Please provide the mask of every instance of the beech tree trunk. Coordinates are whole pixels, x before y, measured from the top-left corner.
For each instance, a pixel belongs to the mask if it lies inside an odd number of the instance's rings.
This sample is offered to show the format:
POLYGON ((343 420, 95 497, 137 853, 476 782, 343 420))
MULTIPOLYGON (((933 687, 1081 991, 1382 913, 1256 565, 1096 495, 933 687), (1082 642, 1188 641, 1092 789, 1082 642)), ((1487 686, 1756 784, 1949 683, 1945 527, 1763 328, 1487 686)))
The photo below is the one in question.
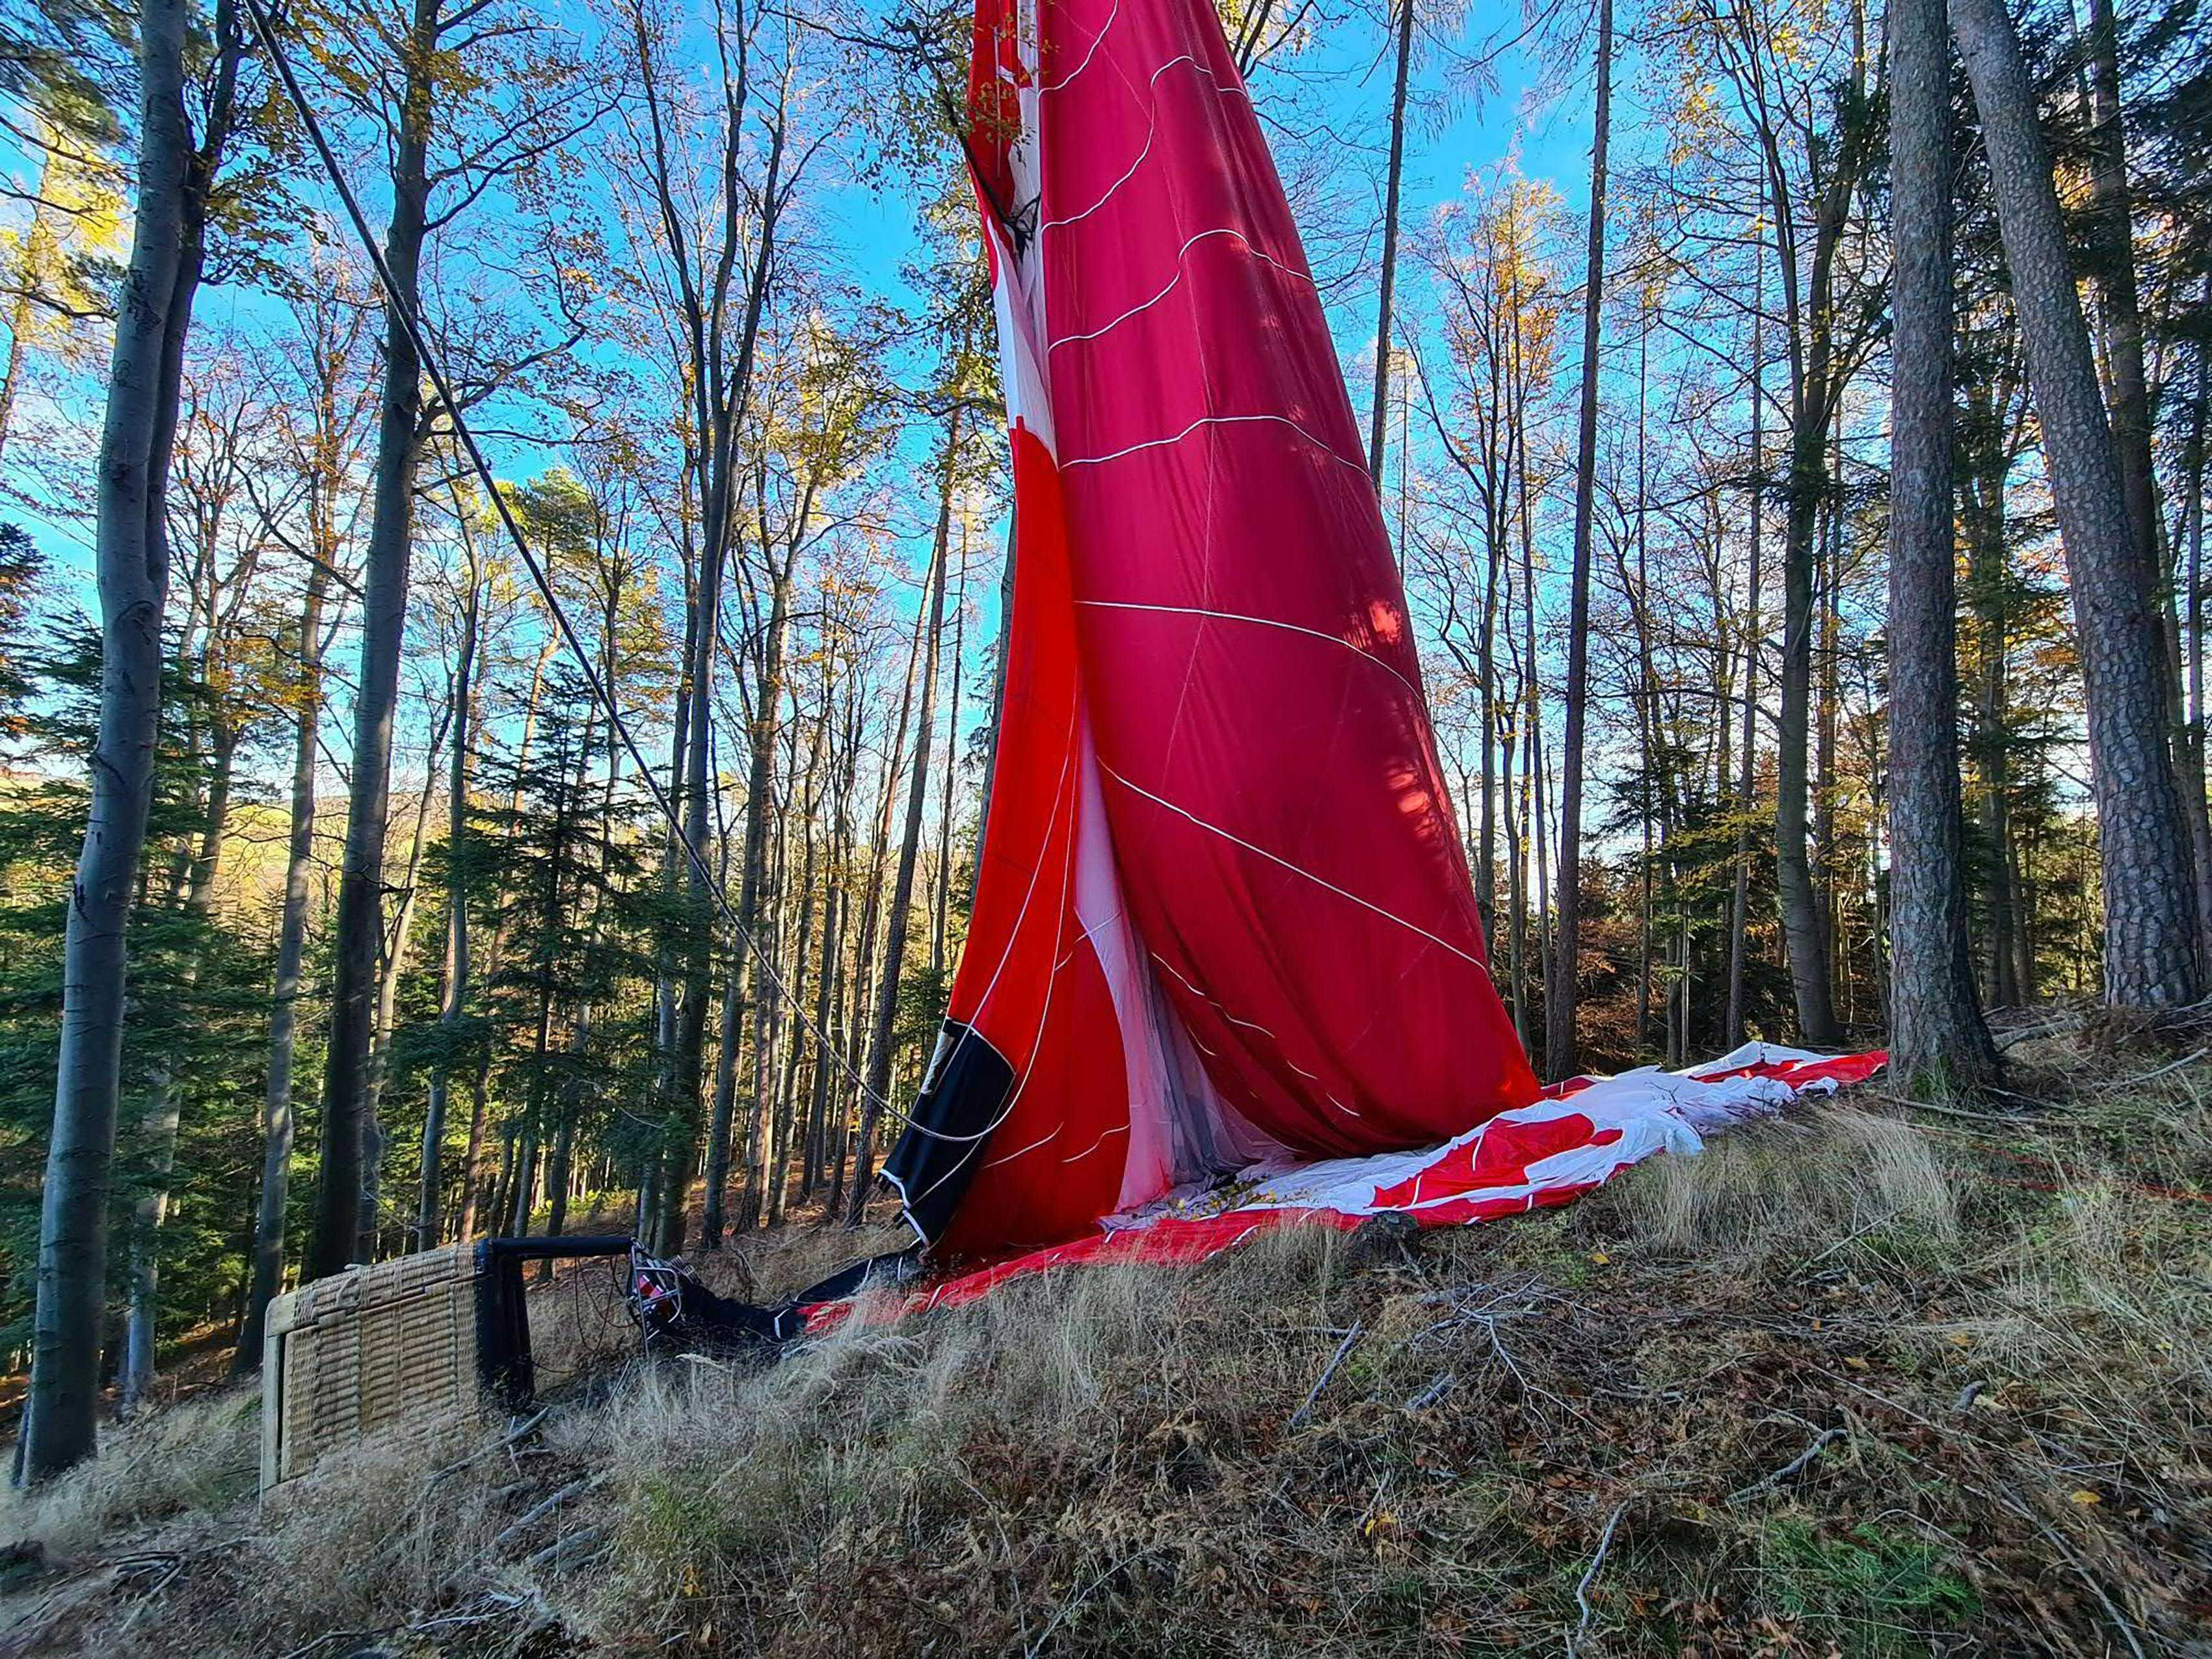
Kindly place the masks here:
MULTIPOLYGON (((748 736, 749 760, 737 924, 741 934, 754 939, 760 933, 769 828, 775 804, 774 763, 785 694, 785 660, 790 617, 790 559, 769 575, 769 607, 762 646, 762 665, 756 687, 752 723, 748 736)), ((720 1060, 704 1182, 702 1246, 709 1250, 720 1248, 726 1229, 727 1176, 732 1150, 736 1051, 744 1018, 760 992, 755 951, 736 943, 724 1014, 724 1052, 720 1060)), ((751 1225, 750 1213, 739 1224, 751 1225)), ((757 1098, 752 1110, 763 1109, 757 1098)))
POLYGON ((1958 695, 1953 474, 1951 178, 1953 174, 1948 43, 1942 0, 1892 0, 1889 14, 1893 340, 1889 595, 1890 1051, 1893 1071, 1911 1093, 1936 1095, 1972 1085, 1995 1070, 1996 1055, 1977 1005, 1968 955, 1961 793, 1957 763, 1958 695))
POLYGON ((1595 104, 1584 295, 1579 422, 1571 556, 1557 890, 1557 933, 1547 965, 1544 1062, 1547 1075, 1555 1080, 1572 1075, 1576 1068, 1581 836, 1588 686, 1588 634, 1603 286, 1613 13, 1612 0, 1600 0, 1595 70, 1595 104))
POLYGON ((443 1231, 442 1145, 447 1120, 453 1045, 469 1001, 471 969, 468 904, 468 872, 464 863, 467 832, 474 682, 482 586, 471 545, 469 568, 470 588, 465 600, 459 659, 455 667, 452 747, 447 777, 447 869, 448 888, 445 952, 439 1023, 441 1045, 428 1085, 418 1184, 416 1249, 425 1251, 438 1247, 443 1231))
POLYGON ((122 1070, 127 965, 126 933, 146 835, 160 712, 163 619, 169 568, 165 518, 169 459, 177 422, 184 344, 204 264, 208 193, 227 136, 240 41, 227 2, 216 16, 215 79, 204 142, 194 149, 185 96, 187 9, 182 0, 142 0, 138 18, 141 107, 131 259, 120 287, 96 483, 95 566, 103 635, 100 712, 87 831, 70 896, 64 951, 64 993, 54 1112, 41 1199, 30 1379, 18 1458, 24 1480, 37 1483, 58 1474, 94 1451, 107 1267, 108 1206, 122 1070))
POLYGON ((2131 527, 2121 471, 2075 282, 2049 156, 2020 45, 2002 0, 1950 0, 1950 19, 1972 85, 1996 194, 1997 213, 2075 604, 2102 857, 2105 997, 2116 1006, 2165 1006, 2193 1001, 2199 981, 2197 908, 2187 830, 2169 742, 2162 627, 2131 527))
POLYGON ((957 478, 963 405, 956 402, 949 416, 939 511, 930 574, 927 625, 921 648, 921 684, 915 714, 915 749, 902 841, 889 909, 853 1183, 849 1197, 852 1218, 858 1221, 872 1178, 872 1144, 880 1107, 890 1088, 896 1017, 903 957, 908 933, 915 875, 928 787, 934 704, 945 600, 951 514, 957 478))
POLYGON ((313 873, 319 726, 321 708, 322 615, 332 574, 329 562, 319 558, 310 566, 298 636, 300 685, 295 717, 289 840, 274 983, 268 1066, 262 1109, 263 1164, 254 1227, 252 1279, 234 1369, 242 1374, 260 1365, 267 1306, 282 1288, 290 1164, 295 1138, 292 1080, 313 873))
POLYGON ((1763 563, 1765 511, 1764 244, 1757 254, 1750 376, 1752 473, 1749 492, 1747 602, 1744 634, 1741 750, 1736 811, 1741 819, 1736 841, 1735 869, 1731 897, 1727 998, 1723 1048, 1731 1051, 1744 1041, 1752 847, 1751 820, 1756 783, 1757 678, 1760 635, 1760 586, 1763 563))
MULTIPOLYGON (((1387 426, 1395 268, 1398 253, 1411 49, 1414 26, 1414 0, 1399 0, 1396 20, 1396 50, 1379 288, 1375 366, 1369 447, 1369 471, 1379 499, 1382 487, 1383 447, 1387 426)), ((1402 566, 1404 549, 1396 550, 1402 566)))
POLYGON ((334 922, 331 1028, 326 1052, 317 1215, 304 1271, 311 1279, 337 1273, 362 1257, 362 1202, 368 1181, 367 1150, 381 947, 391 762, 411 555, 415 489, 422 424, 422 370, 404 319, 417 312, 428 204, 427 157, 439 0, 415 0, 405 57, 405 84, 392 174, 394 204, 382 255, 396 291, 386 295, 385 356, 369 535, 362 582, 362 617, 346 837, 334 922))

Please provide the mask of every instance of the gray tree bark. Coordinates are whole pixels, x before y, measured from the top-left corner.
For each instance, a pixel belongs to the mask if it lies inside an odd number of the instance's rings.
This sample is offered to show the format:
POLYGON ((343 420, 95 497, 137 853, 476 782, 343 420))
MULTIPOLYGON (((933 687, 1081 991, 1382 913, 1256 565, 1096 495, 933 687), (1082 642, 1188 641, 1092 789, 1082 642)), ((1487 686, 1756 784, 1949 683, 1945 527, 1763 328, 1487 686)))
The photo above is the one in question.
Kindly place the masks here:
POLYGON ((880 1108, 890 1088, 897 1006, 929 777, 934 703, 947 584, 951 518, 957 480, 963 404, 956 400, 949 418, 940 503, 930 576, 927 626, 921 647, 922 669, 915 718, 915 749, 903 830, 889 910, 859 1134, 855 1172, 850 1194, 852 1219, 859 1220, 872 1177, 873 1139, 880 1108))
MULTIPOLYGON (((467 833, 475 664, 478 638, 482 585, 471 540, 468 571, 470 587, 465 598, 453 697, 453 741, 447 778, 447 866, 448 884, 445 951, 439 1023, 448 1049, 457 1035, 468 1006, 471 974, 467 874, 461 863, 467 833)), ((416 1249, 426 1251, 439 1246, 443 1231, 442 1144, 448 1115, 452 1055, 442 1048, 428 1080, 418 1182, 416 1249)))
POLYGON ((1547 965, 1544 1062, 1547 1075, 1555 1080, 1572 1075, 1576 1068, 1581 832, 1588 692, 1588 635, 1601 321, 1605 262, 1606 205, 1613 23, 1613 0, 1600 0, 1595 68, 1595 106, 1584 295, 1579 422, 1570 586, 1567 668, 1557 878, 1557 933, 1547 965))
POLYGON ((323 641, 322 614, 333 572, 327 562, 319 558, 310 568, 298 635, 300 684, 295 716, 289 841, 274 981, 268 1067, 262 1108, 263 1164, 256 1213, 252 1278, 234 1364, 240 1374, 259 1367, 268 1304, 282 1289, 290 1164, 295 1139, 292 1079, 312 883, 323 641))
POLYGON ((1889 14, 1893 336, 1889 595, 1889 820, 1891 847, 1891 1067, 1911 1093, 1927 1095, 1971 1087, 1995 1071, 1997 1059, 1976 1000, 1967 946, 1961 793, 1957 762, 1958 700, 1952 405, 1952 155, 1948 40, 1942 0, 1892 0, 1889 14))
POLYGON ((181 0, 143 0, 138 18, 141 113, 133 251, 120 290, 96 483, 96 570, 103 631, 100 714, 87 832, 69 900, 54 1117, 42 1193, 29 1387, 19 1455, 23 1478, 36 1483, 58 1474, 94 1450, 107 1267, 108 1204, 121 1078, 127 970, 125 933, 146 835, 160 709, 163 618, 169 568, 165 514, 168 462, 177 421, 184 343, 204 260, 208 194, 228 134, 240 45, 235 19, 226 3, 216 15, 215 76, 205 135, 196 150, 185 102, 187 9, 181 0))
POLYGON ((2187 830, 2169 743, 2163 630, 2131 528, 2122 477, 2068 253, 2051 167, 2019 41, 2002 0, 1952 0, 1949 13, 1981 123, 2055 506, 2074 594, 2102 856, 2105 996, 2116 1006, 2163 1006, 2193 1001, 2199 981, 2197 910, 2187 830))
MULTIPOLYGON (((1379 496, 1382 488, 1383 447, 1387 428, 1395 268, 1398 254, 1405 144, 1405 132, 1415 0, 1399 0, 1396 20, 1396 47, 1375 350, 1376 354, 1369 446, 1369 468, 1372 484, 1379 496)), ((1402 564, 1404 549, 1397 550, 1402 564)))
POLYGON ((317 1215, 304 1269, 310 1279, 333 1274, 360 1259, 381 945, 391 763, 411 553, 415 490, 422 427, 422 370, 404 321, 420 308, 420 265, 428 220, 428 149, 441 0, 415 0, 404 56, 404 85, 392 170, 394 204, 382 254, 396 292, 386 295, 385 360, 368 541, 362 583, 362 612, 346 839, 334 922, 332 1006, 325 1063, 317 1215))
MULTIPOLYGON (((762 642, 761 666, 755 687, 753 717, 748 736, 747 789, 737 915, 738 931, 746 939, 752 939, 761 927, 770 820, 775 800, 773 769, 784 696, 793 550, 769 575, 769 607, 762 642)), ((733 1127, 736 1055, 745 1014, 759 994, 754 951, 739 944, 732 966, 724 1017, 724 1047, 709 1131, 703 1197, 702 1248, 720 1249, 724 1238, 733 1127)), ((741 1226, 750 1227, 753 1200, 748 1199, 741 1226)))
POLYGON ((1751 814, 1756 783, 1757 682, 1760 634, 1759 601, 1763 562, 1765 501, 1764 399, 1764 290, 1765 249, 1762 242, 1757 254, 1750 374, 1752 473, 1749 497, 1747 604, 1745 624, 1740 769, 1735 810, 1742 819, 1736 841, 1736 866, 1731 897, 1727 998, 1723 1046, 1731 1051, 1743 1042, 1747 960, 1751 861, 1751 814))

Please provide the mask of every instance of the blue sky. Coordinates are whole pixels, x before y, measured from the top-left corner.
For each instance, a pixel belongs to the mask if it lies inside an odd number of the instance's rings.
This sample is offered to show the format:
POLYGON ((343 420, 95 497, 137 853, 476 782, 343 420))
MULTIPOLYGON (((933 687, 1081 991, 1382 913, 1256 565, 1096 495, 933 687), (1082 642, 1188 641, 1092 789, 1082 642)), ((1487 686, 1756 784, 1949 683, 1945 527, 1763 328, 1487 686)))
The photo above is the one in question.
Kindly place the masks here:
MULTIPOLYGON (((1522 173, 1552 182, 1571 216, 1585 211, 1589 131, 1586 43, 1568 42, 1582 69, 1540 102, 1540 70, 1530 46, 1507 48, 1496 66, 1493 88, 1480 99, 1451 95, 1439 31, 1426 30, 1414 82, 1417 107, 1408 139, 1404 216, 1409 235, 1461 191, 1468 174, 1516 153, 1522 173)), ((1350 199, 1340 219, 1354 222, 1378 217, 1392 65, 1379 17, 1347 9, 1322 37, 1323 44, 1283 67, 1264 66, 1252 79, 1255 103, 1266 114, 1327 120, 1353 153, 1338 176, 1350 199)), ((912 302, 898 270, 916 249, 915 200, 897 188, 845 182, 830 185, 812 204, 860 284, 893 301, 912 302)), ((91 610, 89 522, 48 520, 17 501, 0 508, 30 529, 49 555, 63 600, 91 610)), ((1330 310, 1355 407, 1364 410, 1375 321, 1372 268, 1350 274, 1330 310)), ((200 325, 211 328, 267 302, 246 289, 209 289, 198 310, 200 325)), ((557 453, 492 442, 492 460, 503 475, 528 477, 558 461, 557 453)), ((1476 15, 1452 33, 1450 46, 1462 50, 1519 27, 1494 11, 1476 15)), ((80 426, 96 429, 98 375, 85 376, 67 392, 80 426)), ((384 214, 380 182, 366 170, 354 180, 374 224, 384 214)), ((977 594, 981 636, 995 633, 994 583, 977 594)), ((1401 265, 1401 309, 1410 313, 1418 275, 1410 254, 1401 265)), ((1329 276, 1327 237, 1308 235, 1320 274, 1329 276)), ((22 155, 0 157, 19 179, 30 175, 22 155)), ((11 470, 32 459, 20 444, 9 455, 11 470)), ((909 368, 916 379, 927 369, 922 348, 909 368)), ((910 548, 908 563, 918 572, 926 548, 910 548)), ((309 198, 321 202, 327 192, 311 184, 309 198)), ((1631 91, 1618 70, 1616 96, 1631 91)), ((968 717, 984 716, 970 698, 968 717)))

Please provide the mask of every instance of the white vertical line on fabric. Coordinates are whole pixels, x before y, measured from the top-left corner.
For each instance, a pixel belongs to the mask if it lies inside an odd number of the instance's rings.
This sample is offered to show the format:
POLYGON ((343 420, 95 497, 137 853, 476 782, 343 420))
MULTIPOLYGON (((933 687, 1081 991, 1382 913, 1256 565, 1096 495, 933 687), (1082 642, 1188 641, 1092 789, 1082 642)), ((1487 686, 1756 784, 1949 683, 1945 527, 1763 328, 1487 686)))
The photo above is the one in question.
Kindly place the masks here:
POLYGON ((1156 952, 1152 952, 1152 959, 1156 965, 1171 975, 1194 996, 1211 1005, 1226 1022, 1259 1032, 1276 1043, 1283 1051, 1282 1059, 1290 1068, 1310 1081, 1320 1081, 1318 1075, 1306 1070, 1290 1059, 1286 1046, 1278 1035, 1266 1026, 1231 1014, 1224 1005, 1196 986, 1184 975, 1156 952))

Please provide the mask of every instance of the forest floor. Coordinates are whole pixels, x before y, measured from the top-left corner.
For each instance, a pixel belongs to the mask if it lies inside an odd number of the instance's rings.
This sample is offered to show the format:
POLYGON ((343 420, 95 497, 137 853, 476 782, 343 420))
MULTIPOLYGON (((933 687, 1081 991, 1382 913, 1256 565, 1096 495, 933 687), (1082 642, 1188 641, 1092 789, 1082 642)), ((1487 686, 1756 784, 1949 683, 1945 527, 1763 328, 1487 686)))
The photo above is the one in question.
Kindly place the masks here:
MULTIPOLYGON (((584 1274, 541 1293, 541 1341, 575 1372, 526 1435, 489 1424, 471 1462, 413 1445, 371 1446, 255 1504, 256 1397, 211 1390, 115 1433, 97 1463, 1 1515, 0 1653, 543 1656, 728 1652, 851 1658, 888 1654, 2212 1654, 2212 1073, 2204 1046, 2075 1033, 2024 1041, 1998 1106, 1908 1109, 1872 1090, 1715 1139, 1699 1158, 1654 1160, 1565 1210, 1412 1240, 1289 1228, 1197 1268, 1081 1270, 1014 1283, 977 1305, 884 1325, 855 1322, 769 1370, 591 1359, 614 1312, 584 1274)), ((763 1292, 790 1287, 857 1246, 850 1236, 799 1228, 750 1243, 740 1267, 763 1292)))

